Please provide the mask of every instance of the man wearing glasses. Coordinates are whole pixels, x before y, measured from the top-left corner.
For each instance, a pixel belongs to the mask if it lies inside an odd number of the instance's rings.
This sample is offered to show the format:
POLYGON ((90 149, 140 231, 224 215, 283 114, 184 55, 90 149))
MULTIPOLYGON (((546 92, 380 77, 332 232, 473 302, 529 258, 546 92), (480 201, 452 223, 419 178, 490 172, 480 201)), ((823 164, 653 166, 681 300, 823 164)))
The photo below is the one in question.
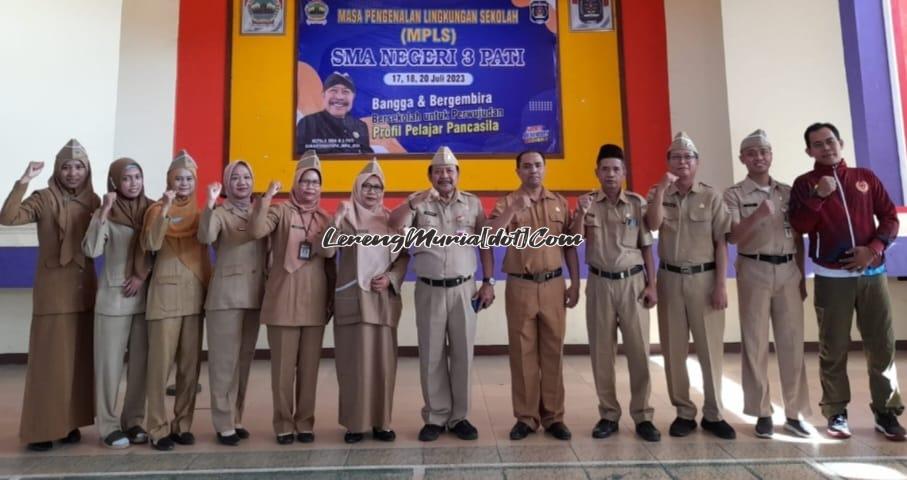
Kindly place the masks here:
POLYGON ((730 217, 719 193, 710 186, 695 180, 699 159, 698 150, 686 133, 679 132, 667 150, 668 170, 661 181, 649 190, 646 220, 650 230, 659 232, 658 254, 661 262, 657 277, 658 317, 660 342, 665 364, 665 371, 670 399, 677 410, 677 417, 670 426, 669 435, 682 438, 695 430, 697 409, 689 395, 689 377, 686 365, 689 337, 691 332, 702 372, 704 391, 702 428, 721 438, 732 439, 736 437, 735 431, 722 417, 721 393, 724 325, 725 319, 724 310, 727 306, 726 277, 727 260, 726 235, 730 230, 730 217))
POLYGON ((904 410, 899 392, 895 364, 895 346, 884 258, 885 251, 897 237, 899 225, 896 209, 884 187, 874 173, 867 169, 848 167, 842 155, 843 142, 836 127, 829 123, 814 123, 805 130, 806 153, 815 160, 814 168, 796 179, 792 188, 790 203, 790 223, 797 231, 808 234, 810 242, 809 254, 813 261, 815 274, 815 306, 819 330, 821 382, 823 393, 820 405, 827 422, 827 433, 834 438, 849 438, 851 434, 848 424, 846 407, 850 400, 850 388, 846 368, 854 310, 862 339, 868 368, 872 410, 875 416, 875 428, 889 440, 901 441, 905 440, 905 430, 896 419, 904 410))

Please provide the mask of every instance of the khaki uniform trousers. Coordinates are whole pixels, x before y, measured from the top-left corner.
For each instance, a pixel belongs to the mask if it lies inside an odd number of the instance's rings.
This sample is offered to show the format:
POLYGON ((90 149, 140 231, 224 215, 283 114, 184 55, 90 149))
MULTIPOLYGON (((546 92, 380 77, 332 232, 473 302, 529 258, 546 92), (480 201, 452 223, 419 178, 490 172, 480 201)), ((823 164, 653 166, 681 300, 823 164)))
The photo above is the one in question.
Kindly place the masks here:
POLYGON ((614 367, 617 350, 617 331, 620 330, 629 372, 631 389, 630 414, 635 423, 653 420, 654 410, 649 403, 651 388, 649 368, 649 334, 650 330, 649 313, 639 298, 645 288, 645 276, 642 272, 628 278, 611 280, 592 274, 588 276, 586 287, 586 313, 588 334, 593 373, 599 401, 599 414, 601 418, 618 422, 622 412, 617 399, 614 367))
POLYGON ((422 410, 423 421, 428 424, 451 427, 467 417, 470 408, 471 386, 470 378, 477 317, 471 306, 471 300, 476 291, 475 281, 468 281, 456 287, 434 287, 417 280, 415 291, 416 322, 419 350, 421 387, 425 404, 422 410))
POLYGON ((216 431, 221 433, 233 430, 240 421, 245 387, 240 392, 240 384, 246 385, 255 343, 250 356, 246 345, 257 340, 259 320, 259 309, 231 309, 206 312, 208 348, 208 362, 212 421, 216 431), (245 372, 241 367, 245 363, 245 372))
POLYGON ((833 278, 816 276, 814 300, 819 329, 820 352, 819 356, 821 382, 823 393, 820 404, 823 416, 827 417, 845 412, 850 399, 850 387, 847 372, 847 356, 851 340, 850 333, 855 310, 857 327, 862 338, 868 373, 871 398, 870 406, 874 413, 892 413, 900 416, 904 408, 899 390, 895 361, 895 339, 893 331, 889 293, 885 274, 852 278, 833 278))
POLYGON ((94 349, 95 391, 97 426, 102 440, 117 430, 125 431, 134 426, 143 426, 145 418, 146 382, 148 347, 147 321, 142 312, 134 315, 110 316, 96 313, 94 324, 94 349), (123 360, 128 350, 127 383, 121 416, 116 414, 116 406, 123 369, 123 360))
POLYGON ((274 407, 273 422, 274 433, 278 435, 313 431, 316 397, 317 378, 325 326, 283 326, 267 325, 267 332, 271 355, 271 369, 272 391, 274 407))
POLYGON ((803 303, 799 290, 800 272, 795 262, 791 261, 779 265, 739 256, 736 267, 742 342, 742 385, 744 393, 744 413, 755 417, 769 417, 772 413, 771 399, 767 374, 769 351, 769 324, 772 328, 779 370, 784 408, 786 417, 794 419, 811 414, 804 356, 804 336, 803 303))
POLYGON ((155 442, 173 433, 189 432, 193 421, 197 392, 197 385, 200 369, 200 357, 203 334, 203 324, 199 314, 185 316, 152 320, 148 321, 148 339, 149 343, 147 384, 148 408, 147 429, 150 436, 155 442), (174 420, 168 424, 165 400, 165 392, 169 377, 170 367, 176 361, 176 393, 174 405, 174 420))
POLYGON ((659 268, 657 276, 659 334, 664 361, 669 397, 676 408, 678 417, 693 421, 697 414, 697 408, 690 398, 690 384, 686 362, 689 350, 689 340, 691 332, 702 374, 704 403, 702 411, 704 418, 710 421, 723 420, 721 393, 723 350, 723 337, 725 325, 725 314, 723 310, 716 310, 711 307, 711 297, 714 285, 714 270, 693 274, 674 273, 659 268))
POLYGON ((507 318, 510 360, 512 399, 514 415, 518 420, 536 430, 539 426, 547 427, 556 422, 562 422, 564 417, 563 346, 566 327, 565 282, 563 276, 539 283, 510 275, 505 288, 505 310, 507 318))

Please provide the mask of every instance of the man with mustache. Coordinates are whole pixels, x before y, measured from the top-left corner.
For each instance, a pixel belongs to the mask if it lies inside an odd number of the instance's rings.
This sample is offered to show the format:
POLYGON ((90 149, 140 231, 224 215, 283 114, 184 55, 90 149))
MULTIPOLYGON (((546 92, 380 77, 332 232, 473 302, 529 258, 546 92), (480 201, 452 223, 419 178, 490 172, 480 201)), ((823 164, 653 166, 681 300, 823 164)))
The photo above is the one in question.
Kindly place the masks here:
MULTIPOLYGON (((575 247, 550 246, 522 249, 510 246, 506 251, 503 267, 508 276, 505 294, 509 344, 513 411, 517 421, 510 432, 511 440, 520 440, 542 427, 555 438, 568 441, 572 434, 564 423, 563 344, 566 331, 566 309, 577 305, 579 290, 578 255, 575 247), (564 281, 562 266, 566 262, 571 279, 569 289, 564 281)), ((524 151, 516 156, 516 172, 521 182, 519 189, 499 199, 489 218, 492 232, 502 227, 509 231, 528 226, 534 231, 545 226, 551 235, 567 234, 569 214, 566 198, 543 187, 546 160, 540 152, 524 151)))
POLYGON ((891 441, 905 441, 905 430, 896 419, 904 409, 898 386, 895 362, 895 341, 885 265, 885 251, 897 237, 899 222, 896 209, 882 183, 871 170, 848 166, 842 156, 843 142, 836 127, 829 123, 814 123, 805 130, 806 153, 815 160, 814 169, 796 178, 790 194, 790 222, 794 229, 809 236, 809 254, 813 261, 815 276, 815 307, 819 330, 820 374, 823 394, 820 403, 822 413, 827 419, 828 436, 841 439, 850 438, 846 407, 850 400, 850 388, 847 372, 847 356, 851 340, 850 333, 855 309, 857 326, 862 337, 869 378, 870 406, 875 416, 875 429, 891 441))
POLYGON ((742 385, 744 393, 744 414, 756 416, 755 435, 761 438, 772 438, 773 432, 771 397, 768 384, 769 324, 773 328, 786 418, 785 430, 799 437, 810 437, 813 429, 800 417, 811 415, 803 349, 803 301, 806 297, 802 235, 793 235, 788 216, 789 186, 775 180, 769 173, 772 162, 772 149, 764 130, 758 130, 744 138, 740 146, 740 161, 746 166, 748 173, 745 179, 727 189, 723 196, 731 217, 731 228, 728 241, 739 246, 736 264, 742 344, 742 385))
MULTIPOLYGON (((450 245, 413 248, 411 265, 418 278, 415 289, 416 322, 420 360, 420 376, 424 401, 422 416, 425 424, 419 433, 419 441, 435 441, 446 429, 462 440, 478 439, 478 430, 468 421, 471 395, 470 377, 476 327, 477 311, 491 305, 494 299, 493 254, 491 249, 479 249, 484 280, 478 290, 473 276, 477 270, 475 247, 450 245)), ((478 197, 458 189, 459 162, 449 148, 441 146, 427 169, 432 188, 413 193, 406 201, 392 212, 389 222, 393 230, 411 226, 424 230, 433 229, 440 235, 470 235, 479 233, 486 222, 485 214, 478 197)))
POLYGON ((296 151, 300 153, 310 149, 316 150, 319 154, 334 153, 373 153, 369 141, 369 133, 367 125, 362 121, 350 115, 356 92, 355 85, 349 75, 335 72, 325 78, 322 96, 324 110, 303 117, 298 123, 296 133, 296 151))

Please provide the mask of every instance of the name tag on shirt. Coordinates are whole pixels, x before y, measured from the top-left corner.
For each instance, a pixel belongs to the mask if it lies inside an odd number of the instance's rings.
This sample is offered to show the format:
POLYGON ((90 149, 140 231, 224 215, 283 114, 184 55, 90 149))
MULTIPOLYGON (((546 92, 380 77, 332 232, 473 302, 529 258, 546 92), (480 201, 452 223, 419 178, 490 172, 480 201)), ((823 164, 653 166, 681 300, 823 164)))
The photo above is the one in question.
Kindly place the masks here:
POLYGON ((742 205, 744 206, 742 207, 756 207, 759 205, 755 203, 747 203, 742 205))
POLYGON ((427 210, 422 212, 423 213, 426 215, 436 217, 440 215, 436 212, 435 212, 427 211, 427 210))
POLYGON ((666 207, 675 207, 676 209, 676 203, 667 202, 663 202, 662 205, 666 207))

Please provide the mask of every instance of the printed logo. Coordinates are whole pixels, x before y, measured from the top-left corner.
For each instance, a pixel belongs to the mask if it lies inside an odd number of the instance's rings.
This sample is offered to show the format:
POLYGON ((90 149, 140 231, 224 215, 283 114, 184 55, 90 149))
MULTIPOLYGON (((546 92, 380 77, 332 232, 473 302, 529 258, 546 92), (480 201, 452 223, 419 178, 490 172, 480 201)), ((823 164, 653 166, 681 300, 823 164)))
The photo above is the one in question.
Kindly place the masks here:
POLYGON ((549 4, 547 0, 533 0, 530 4, 529 8, 530 10, 530 19, 533 23, 540 24, 546 23, 549 17, 549 4))
POLYGON ((311 25, 315 24, 320 25, 326 25, 329 8, 325 2, 320 0, 309 0, 304 7, 304 12, 306 19, 306 24, 311 25))
POLYGON ((867 182, 863 180, 859 180, 861 181, 856 182, 856 189, 862 193, 867 193, 869 190, 869 186, 867 182))
POLYGON ((542 125, 533 125, 531 126, 527 126, 522 135, 523 142, 528 144, 531 143, 541 143, 548 142, 550 137, 550 131, 542 125))

